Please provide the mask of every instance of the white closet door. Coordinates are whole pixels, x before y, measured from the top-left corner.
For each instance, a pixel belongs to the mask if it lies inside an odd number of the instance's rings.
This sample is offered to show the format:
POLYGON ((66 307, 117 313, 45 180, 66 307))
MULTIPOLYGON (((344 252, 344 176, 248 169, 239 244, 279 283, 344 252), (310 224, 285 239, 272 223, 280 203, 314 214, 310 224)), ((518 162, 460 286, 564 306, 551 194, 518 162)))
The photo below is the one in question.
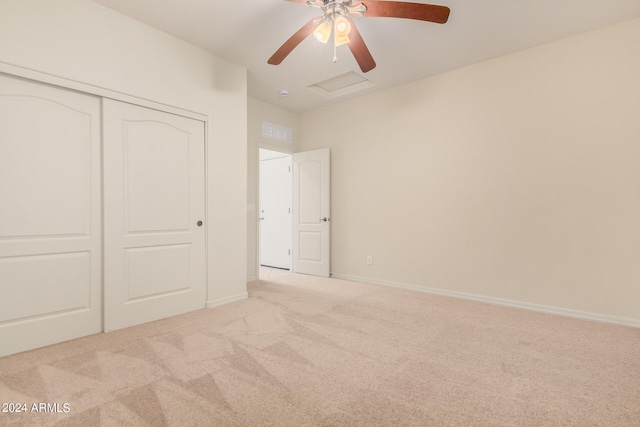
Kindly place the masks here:
POLYGON ((0 356, 50 344, 102 331, 101 264, 100 151, 100 102, 98 98, 16 78, 0 76, 0 356))
POLYGON ((105 331, 113 330, 162 318, 206 307, 205 215, 205 195, 204 122, 116 101, 105 99, 103 103, 104 155, 105 243, 105 331))

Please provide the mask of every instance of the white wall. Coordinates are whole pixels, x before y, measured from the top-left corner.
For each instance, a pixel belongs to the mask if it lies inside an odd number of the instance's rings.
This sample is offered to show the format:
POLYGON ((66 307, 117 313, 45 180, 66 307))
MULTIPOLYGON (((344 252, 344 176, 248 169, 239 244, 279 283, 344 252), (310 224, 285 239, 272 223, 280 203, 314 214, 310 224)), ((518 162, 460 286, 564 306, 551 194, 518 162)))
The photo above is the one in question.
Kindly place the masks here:
POLYGON ((252 98, 248 98, 248 140, 247 165, 248 169, 247 208, 247 277, 249 281, 258 279, 258 217, 257 213, 258 203, 258 148, 265 148, 276 151, 291 153, 298 151, 300 136, 299 115, 283 108, 252 98), (261 126, 262 121, 293 129, 293 143, 288 143, 262 137, 261 126))
POLYGON ((221 59, 203 50, 87 0, 0 0, 0 63, 13 65, 200 113, 209 116, 208 149, 208 216, 209 304, 213 305, 246 296, 246 153, 246 122, 247 118, 246 69, 221 59))
POLYGON ((332 152, 332 270, 337 275, 480 296, 583 312, 611 320, 640 324, 640 56, 640 19, 631 21, 489 61, 301 115, 302 151, 329 146, 332 152), (373 256, 373 265, 365 265, 367 255, 373 256))

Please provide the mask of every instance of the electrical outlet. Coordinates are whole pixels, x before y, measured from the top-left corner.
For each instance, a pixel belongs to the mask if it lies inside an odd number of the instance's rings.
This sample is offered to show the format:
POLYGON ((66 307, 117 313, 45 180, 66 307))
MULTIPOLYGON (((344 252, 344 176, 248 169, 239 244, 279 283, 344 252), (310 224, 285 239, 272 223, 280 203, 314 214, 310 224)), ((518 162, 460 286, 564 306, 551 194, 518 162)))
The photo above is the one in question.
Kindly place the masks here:
POLYGON ((366 261, 367 265, 372 265, 373 263, 372 256, 367 256, 366 261))

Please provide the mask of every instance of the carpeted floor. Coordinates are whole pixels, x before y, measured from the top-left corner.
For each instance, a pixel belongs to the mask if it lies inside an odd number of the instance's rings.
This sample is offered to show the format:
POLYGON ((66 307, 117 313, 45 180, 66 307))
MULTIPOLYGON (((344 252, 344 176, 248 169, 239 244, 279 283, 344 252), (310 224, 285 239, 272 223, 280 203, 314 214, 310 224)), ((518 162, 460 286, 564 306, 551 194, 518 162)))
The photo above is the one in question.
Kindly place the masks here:
POLYGON ((249 300, 105 334, 96 335, 0 359, 0 403, 26 404, 27 413, 0 413, 0 425, 145 426, 512 426, 640 426, 640 329, 584 321, 372 285, 263 270, 267 280, 251 283, 249 300), (52 412, 32 412, 33 404, 50 404, 40 407, 52 412))

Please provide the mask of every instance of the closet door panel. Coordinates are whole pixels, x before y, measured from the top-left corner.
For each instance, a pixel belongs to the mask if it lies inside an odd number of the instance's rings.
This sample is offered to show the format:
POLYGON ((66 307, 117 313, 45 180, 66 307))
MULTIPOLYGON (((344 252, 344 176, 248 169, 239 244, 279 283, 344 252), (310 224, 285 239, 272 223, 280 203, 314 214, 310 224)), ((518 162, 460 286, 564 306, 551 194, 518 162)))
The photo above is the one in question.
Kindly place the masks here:
POLYGON ((113 100, 105 99, 103 103, 104 149, 105 247, 105 330, 112 330, 163 318, 206 307, 205 212, 205 197, 204 122, 113 100))
POLYGON ((100 102, 99 98, 17 78, 0 75, 0 356, 102 331, 101 267, 100 102))

